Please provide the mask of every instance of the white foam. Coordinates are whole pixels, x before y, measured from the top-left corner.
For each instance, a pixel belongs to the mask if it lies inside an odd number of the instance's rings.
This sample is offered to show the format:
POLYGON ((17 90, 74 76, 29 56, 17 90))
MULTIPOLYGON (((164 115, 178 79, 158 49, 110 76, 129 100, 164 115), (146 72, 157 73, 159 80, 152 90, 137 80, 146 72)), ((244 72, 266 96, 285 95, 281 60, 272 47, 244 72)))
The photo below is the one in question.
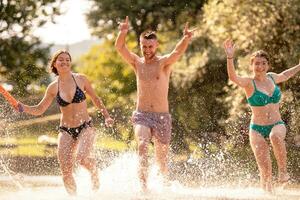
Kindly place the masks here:
MULTIPOLYGON (((225 183, 221 185, 212 187, 204 187, 190 188, 181 184, 177 181, 173 181, 170 186, 163 186, 162 179, 158 174, 158 169, 154 164, 151 168, 149 174, 149 193, 143 195, 140 191, 139 181, 137 175, 137 168, 138 160, 135 153, 125 153, 114 160, 110 166, 100 172, 100 181, 101 185, 99 191, 95 193, 91 192, 90 175, 86 170, 80 168, 76 172, 76 180, 79 194, 75 197, 68 196, 63 186, 61 177, 57 176, 53 176, 23 177, 20 182, 23 186, 22 189, 16 189, 16 191, 0 192, 0 199, 11 200, 70 200, 84 200, 91 199, 95 200, 99 199, 129 200, 133 199, 162 200, 176 199, 180 200, 203 199, 290 199, 300 199, 300 190, 292 189, 285 190, 281 189, 277 189, 274 195, 270 195, 263 192, 260 188, 252 187, 234 187, 225 183), (40 187, 32 186, 27 183, 47 183, 49 184, 38 184, 40 187)), ((9 177, 0 177, 0 182, 8 181, 9 177)))

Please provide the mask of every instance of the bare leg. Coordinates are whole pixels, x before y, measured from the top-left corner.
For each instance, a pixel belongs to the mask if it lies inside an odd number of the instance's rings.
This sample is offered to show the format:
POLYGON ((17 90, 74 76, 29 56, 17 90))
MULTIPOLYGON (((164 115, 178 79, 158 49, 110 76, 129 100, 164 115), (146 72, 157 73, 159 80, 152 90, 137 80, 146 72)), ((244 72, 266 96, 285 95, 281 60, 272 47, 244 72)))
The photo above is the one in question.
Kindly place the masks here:
POLYGON ((288 181, 289 177, 289 176, 287 172, 287 155, 285 143, 286 129, 287 128, 283 125, 276 125, 275 128, 274 126, 270 135, 270 139, 278 166, 278 178, 279 182, 283 183, 288 181))
POLYGON ((168 160, 169 144, 164 144, 160 142, 156 139, 155 140, 155 152, 156 160, 159 166, 160 170, 160 171, 165 179, 165 181, 168 180, 168 160))
POLYGON ((98 190, 100 185, 99 181, 98 172, 96 164, 96 160, 92 156, 93 147, 95 139, 95 132, 94 128, 90 127, 87 128, 82 130, 78 139, 78 148, 76 160, 80 163, 79 164, 86 168, 90 173, 91 174, 92 188, 94 190, 98 190))
POLYGON ((138 172, 140 181, 142 185, 142 189, 145 193, 147 191, 147 187, 148 167, 148 146, 151 136, 151 132, 150 128, 142 125, 137 124, 134 129, 136 138, 137 138, 138 144, 138 149, 139 163, 139 167, 138 172))
POLYGON ((76 195, 76 184, 72 172, 73 174, 74 160, 74 155, 77 144, 77 140, 76 142, 68 133, 64 132, 60 132, 59 134, 58 149, 58 157, 61 170, 64 184, 67 191, 70 195, 76 195))
POLYGON ((267 143, 263 137, 258 133, 252 130, 251 129, 249 134, 250 138, 250 141, 251 147, 253 151, 259 168, 260 174, 260 182, 262 187, 265 191, 272 192, 272 167, 269 149, 269 147, 267 143))

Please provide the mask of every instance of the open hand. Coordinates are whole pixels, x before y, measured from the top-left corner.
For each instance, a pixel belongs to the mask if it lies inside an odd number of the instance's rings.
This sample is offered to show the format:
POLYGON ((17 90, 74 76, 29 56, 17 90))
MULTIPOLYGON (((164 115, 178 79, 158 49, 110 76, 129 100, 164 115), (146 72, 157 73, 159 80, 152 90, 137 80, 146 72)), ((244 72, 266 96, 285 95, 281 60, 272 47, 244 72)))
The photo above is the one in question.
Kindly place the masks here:
POLYGON ((22 103, 18 102, 17 106, 14 107, 15 110, 21 113, 24 112, 24 105, 22 103))
POLYGON ((227 56, 227 58, 233 58, 235 49, 235 46, 232 40, 231 39, 227 39, 223 44, 225 52, 227 56))
POLYGON ((110 117, 109 117, 105 119, 105 123, 106 127, 112 127, 114 122, 114 120, 110 117))

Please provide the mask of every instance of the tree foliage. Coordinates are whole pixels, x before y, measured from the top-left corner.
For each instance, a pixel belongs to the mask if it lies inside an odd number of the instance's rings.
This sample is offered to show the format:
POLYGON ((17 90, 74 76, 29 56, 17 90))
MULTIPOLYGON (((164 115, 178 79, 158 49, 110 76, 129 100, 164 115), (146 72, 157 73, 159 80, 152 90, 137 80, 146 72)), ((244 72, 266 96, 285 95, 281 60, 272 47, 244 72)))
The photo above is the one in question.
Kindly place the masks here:
MULTIPOLYGON (((81 57, 80 61, 77 64, 76 70, 83 73, 87 75, 91 81, 97 93, 109 103, 109 107, 122 107, 127 105, 130 100, 130 95, 136 90, 135 81, 135 76, 133 71, 129 65, 123 62, 122 58, 118 54, 115 49, 116 48, 112 48, 114 41, 112 40, 103 40, 101 44, 93 46, 88 53, 81 57)), ((128 43, 129 47, 134 46, 136 43, 128 43)))
POLYGON ((88 14, 88 20, 90 25, 93 29, 95 34, 101 37, 111 32, 112 29, 117 31, 118 22, 125 19, 125 16, 129 16, 130 23, 135 34, 135 36, 139 36, 144 30, 149 29, 162 31, 173 31, 177 32, 179 27, 182 28, 182 24, 188 21, 192 24, 195 24, 202 9, 201 9, 206 1, 204 0, 192 0, 188 1, 184 0, 158 0, 154 1, 138 0, 125 0, 121 2, 117 0, 92 0, 93 4, 92 9, 88 14))
POLYGON ((41 0, 37 1, 33 0, 26 0, 20 1, 12 0, 6 1, 0 0, 0 56, 1 54, 0 63, 0 78, 3 79, 13 85, 15 90, 19 92, 25 92, 27 85, 42 77, 46 74, 45 65, 46 64, 49 51, 48 47, 42 47, 40 39, 32 35, 32 31, 36 28, 44 24, 50 20, 54 21, 54 16, 60 14, 59 9, 60 5, 63 0, 41 0))

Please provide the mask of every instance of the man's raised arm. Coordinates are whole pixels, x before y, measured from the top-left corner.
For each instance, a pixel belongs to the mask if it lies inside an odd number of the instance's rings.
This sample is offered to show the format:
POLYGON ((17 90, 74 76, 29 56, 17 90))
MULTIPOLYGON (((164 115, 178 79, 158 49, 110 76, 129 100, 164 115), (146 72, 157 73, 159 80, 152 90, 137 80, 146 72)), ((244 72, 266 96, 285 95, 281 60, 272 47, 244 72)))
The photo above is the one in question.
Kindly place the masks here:
POLYGON ((174 63, 178 60, 179 60, 182 55, 183 55, 186 50, 191 39, 193 35, 193 32, 197 29, 189 30, 188 29, 188 21, 185 26, 183 34, 183 38, 178 42, 175 48, 171 53, 164 56, 163 60, 163 64, 166 66, 168 66, 174 63))
POLYGON ((126 46, 125 41, 126 36, 129 29, 128 20, 128 16, 126 16, 125 22, 121 22, 119 26, 119 29, 120 31, 118 35, 116 40, 115 45, 116 48, 119 53, 123 58, 124 59, 135 68, 135 64, 138 57, 137 55, 131 52, 130 52, 126 46))

